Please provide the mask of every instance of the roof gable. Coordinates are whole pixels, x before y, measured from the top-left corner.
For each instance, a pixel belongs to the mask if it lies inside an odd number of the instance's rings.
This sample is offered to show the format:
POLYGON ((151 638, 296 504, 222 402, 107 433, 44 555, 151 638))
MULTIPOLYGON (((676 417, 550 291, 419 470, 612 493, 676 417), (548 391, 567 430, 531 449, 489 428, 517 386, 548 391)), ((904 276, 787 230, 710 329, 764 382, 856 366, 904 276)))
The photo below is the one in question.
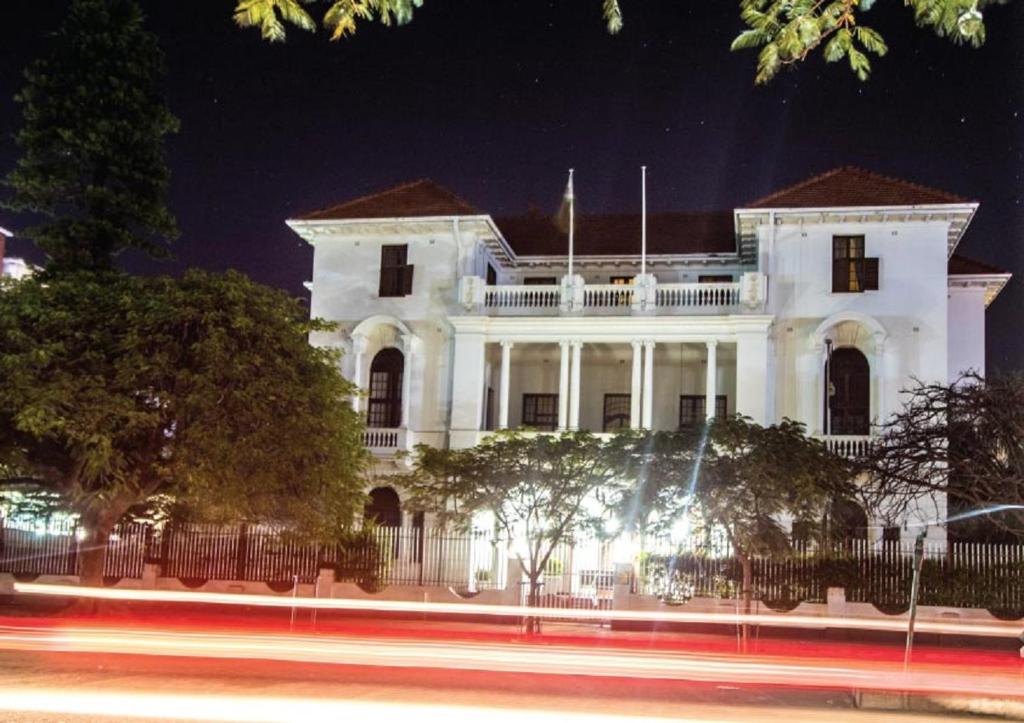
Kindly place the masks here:
POLYGON ((301 216, 299 220, 340 220, 415 217, 481 215, 482 211, 428 178, 403 184, 301 216))
MULTIPOLYGON (((647 220, 647 253, 652 254, 727 254, 737 252, 732 212, 712 212, 708 213, 663 213, 649 214, 647 220)), ((577 216, 575 229, 574 252, 579 255, 614 255, 631 256, 640 254, 641 219, 639 214, 593 214, 577 216)), ((537 212, 526 215, 496 218, 495 222, 507 242, 518 256, 563 256, 567 254, 568 241, 567 232, 556 225, 555 220, 537 212)))
POLYGON ((845 166, 831 170, 770 194, 749 204, 746 208, 823 208, 901 206, 966 203, 968 199, 957 195, 904 180, 886 176, 851 166, 845 166))

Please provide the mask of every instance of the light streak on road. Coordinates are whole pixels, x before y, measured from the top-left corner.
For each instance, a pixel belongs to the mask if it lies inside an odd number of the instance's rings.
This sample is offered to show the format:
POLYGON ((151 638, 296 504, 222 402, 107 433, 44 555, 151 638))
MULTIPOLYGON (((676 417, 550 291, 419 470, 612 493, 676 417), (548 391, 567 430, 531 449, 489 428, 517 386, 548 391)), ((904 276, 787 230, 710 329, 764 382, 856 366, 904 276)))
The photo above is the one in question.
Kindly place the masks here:
MULTIPOLYGON (((670 718, 661 717, 534 710, 527 711, 476 706, 436 705, 412 703, 388 703, 338 699, 329 700, 305 698, 138 693, 125 691, 93 692, 76 692, 59 689, 0 690, 0 711, 68 715, 83 715, 214 721, 339 721, 417 721, 421 723, 479 723, 483 720, 493 723, 522 723, 525 717, 538 723, 663 723, 670 718)), ((683 723, 718 723, 731 718, 672 718, 683 723)))
MULTIPOLYGON (((906 633, 906 618, 889 619, 781 614, 749 614, 717 612, 562 609, 558 608, 528 608, 510 605, 320 598, 285 597, 273 595, 86 587, 14 582, 14 591, 19 594, 43 595, 123 601, 230 605, 347 611, 535 618, 685 624, 738 625, 743 624, 760 625, 778 628, 839 629, 906 633)), ((1021 624, 1011 622, 919 621, 915 625, 917 633, 1014 638, 1021 634, 1021 624)))
POLYGON ((0 649, 38 652, 147 655, 242 660, 257 660, 399 668, 424 668, 552 675, 596 676, 635 679, 792 686, 806 688, 906 691, 928 693, 1023 697, 1024 689, 1019 673, 983 667, 928 665, 904 674, 896 664, 870 661, 715 655, 645 650, 606 649, 574 645, 541 645, 452 641, 411 641, 320 635, 249 635, 245 634, 122 630, 110 628, 56 628, 0 627, 0 649))

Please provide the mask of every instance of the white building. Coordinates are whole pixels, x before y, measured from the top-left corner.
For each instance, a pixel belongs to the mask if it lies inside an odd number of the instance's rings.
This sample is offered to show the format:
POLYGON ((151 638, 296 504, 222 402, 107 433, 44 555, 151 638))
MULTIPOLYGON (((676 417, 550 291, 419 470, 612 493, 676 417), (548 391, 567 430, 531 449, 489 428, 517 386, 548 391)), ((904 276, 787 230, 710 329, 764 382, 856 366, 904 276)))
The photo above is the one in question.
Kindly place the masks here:
MULTIPOLYGON (((288 221, 289 226, 315 248, 311 296, 311 315, 339 322, 338 331, 316 337, 314 343, 343 348, 343 372, 367 393, 355 402, 368 416, 367 444, 381 460, 420 442, 457 447, 473 445, 491 429, 526 426, 542 430, 585 429, 604 433, 624 426, 669 429, 699 421, 707 414, 741 413, 765 424, 792 417, 842 453, 855 454, 869 440, 873 426, 899 407, 901 390, 913 379, 951 381, 964 369, 984 370, 984 313, 1010 275, 954 254, 979 204, 952 194, 853 168, 838 168, 726 213, 652 213, 647 220, 647 257, 640 259, 640 214, 593 215, 576 219, 574 268, 569 276, 566 234, 538 213, 497 219, 430 181, 413 182, 288 221), (832 404, 826 406, 826 361, 831 347, 832 404)), ((935 508, 918 512, 924 518, 943 515, 935 508)))
POLYGON ((17 279, 23 278, 33 273, 33 267, 21 258, 6 256, 6 243, 8 239, 13 238, 13 233, 5 228, 0 227, 0 277, 7 277, 17 279))

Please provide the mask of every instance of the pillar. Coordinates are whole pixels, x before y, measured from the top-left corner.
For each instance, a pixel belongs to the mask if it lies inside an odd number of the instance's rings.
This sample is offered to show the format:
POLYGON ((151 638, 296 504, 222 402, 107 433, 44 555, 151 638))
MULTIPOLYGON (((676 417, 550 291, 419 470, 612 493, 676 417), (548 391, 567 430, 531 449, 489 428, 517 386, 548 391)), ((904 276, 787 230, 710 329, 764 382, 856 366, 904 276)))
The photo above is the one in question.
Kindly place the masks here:
POLYGON ((651 341, 643 341, 644 349, 644 368, 643 391, 642 418, 641 426, 647 429, 652 429, 653 409, 653 380, 654 356, 655 342, 651 341))
POLYGON ((755 422, 762 425, 769 424, 768 413, 768 404, 769 394, 773 393, 772 382, 768 376, 769 352, 768 329, 760 330, 742 331, 737 333, 736 390, 737 388, 736 413, 750 417, 755 422))
MULTIPOLYGON (((351 381, 356 387, 360 393, 364 387, 363 382, 363 369, 365 362, 365 356, 367 348, 367 340, 365 336, 355 334, 352 338, 352 348, 354 356, 354 364, 353 373, 351 381)), ((361 411, 361 394, 358 393, 352 396, 352 407, 357 412, 361 411)))
POLYGON ((411 335, 402 335, 403 342, 404 364, 402 380, 402 415, 400 427, 407 429, 411 428, 411 417, 412 379, 416 354, 416 338, 411 335))
POLYGON ((570 368, 570 343, 566 340, 559 342, 560 354, 559 395, 558 427, 559 431, 564 431, 568 425, 569 394, 570 368))
POLYGON ((582 342, 577 340, 571 342, 572 353, 571 360, 571 377, 569 411, 569 429, 574 431, 579 429, 580 403, 581 359, 582 342))
POLYGON ((710 340, 706 342, 707 355, 706 374, 706 391, 705 410, 707 419, 711 420, 715 419, 717 383, 717 340, 710 340))
POLYGON ((501 356, 500 379, 499 404, 499 420, 498 425, 499 429, 507 429, 509 425, 509 397, 510 375, 510 356, 513 343, 509 341, 501 341, 501 356))
POLYGON ((638 429, 641 425, 642 364, 642 344, 638 341, 631 341, 632 353, 632 368, 630 405, 630 429, 638 429))
POLYGON ((450 445, 454 450, 476 445, 483 415, 485 358, 485 336, 481 333, 463 332, 455 334, 451 384, 451 428, 450 445))

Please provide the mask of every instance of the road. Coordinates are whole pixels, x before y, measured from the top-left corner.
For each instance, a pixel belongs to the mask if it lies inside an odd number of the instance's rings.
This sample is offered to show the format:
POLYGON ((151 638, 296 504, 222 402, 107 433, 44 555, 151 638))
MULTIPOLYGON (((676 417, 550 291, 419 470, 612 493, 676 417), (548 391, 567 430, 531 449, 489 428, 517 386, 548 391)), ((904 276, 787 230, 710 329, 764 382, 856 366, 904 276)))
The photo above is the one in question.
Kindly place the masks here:
MULTIPOLYGON (((474 640, 424 640, 346 635, 188 631, 128 626, 65 624, 44 626, 19 624, 0 627, 0 717, 4 720, 116 720, 121 718, 248 721, 395 720, 502 723, 509 721, 596 723, 652 720, 731 721, 883 721, 932 720, 941 707, 1007 713, 1024 710, 1011 696, 1024 690, 1019 666, 962 666, 934 663, 918 665, 907 679, 893 663, 882 660, 830 660, 819 657, 745 656, 559 643, 532 644, 474 640), (898 690, 902 685, 923 692, 913 699, 918 707, 931 706, 918 716, 855 709, 852 689, 898 690), (977 701, 979 689, 996 700, 977 701)), ((888 693, 888 704, 900 699, 888 693)))

